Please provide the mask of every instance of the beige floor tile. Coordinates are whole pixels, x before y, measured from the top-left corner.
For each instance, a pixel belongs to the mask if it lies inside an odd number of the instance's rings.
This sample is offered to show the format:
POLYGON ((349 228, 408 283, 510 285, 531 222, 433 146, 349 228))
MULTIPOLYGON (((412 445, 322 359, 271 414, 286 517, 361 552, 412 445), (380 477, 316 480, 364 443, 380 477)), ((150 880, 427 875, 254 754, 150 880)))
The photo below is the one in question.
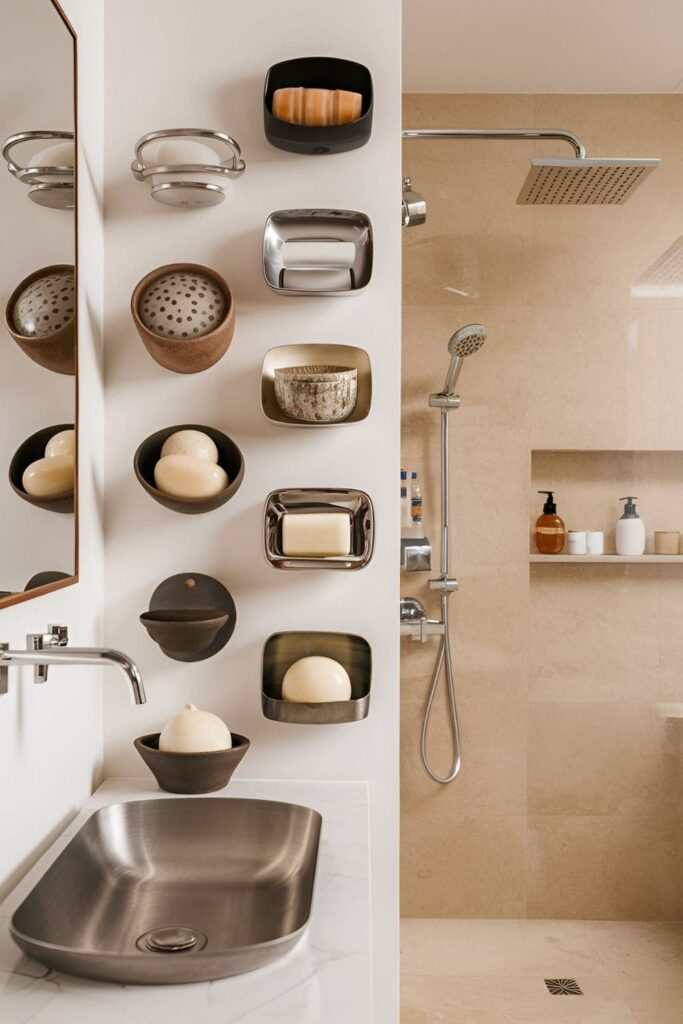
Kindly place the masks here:
POLYGON ((636 814, 607 816, 530 816, 529 821, 527 884, 528 892, 527 912, 529 917, 606 920, 652 920, 658 918, 660 910, 659 880, 660 876, 660 832, 657 818, 636 814))
POLYGON ((679 1024, 683 1017, 683 926, 641 922, 542 921, 498 921, 403 919, 401 927, 401 1020, 410 1024, 548 1024, 679 1024), (578 981, 584 996, 550 996, 543 983, 546 977, 573 977, 578 981))

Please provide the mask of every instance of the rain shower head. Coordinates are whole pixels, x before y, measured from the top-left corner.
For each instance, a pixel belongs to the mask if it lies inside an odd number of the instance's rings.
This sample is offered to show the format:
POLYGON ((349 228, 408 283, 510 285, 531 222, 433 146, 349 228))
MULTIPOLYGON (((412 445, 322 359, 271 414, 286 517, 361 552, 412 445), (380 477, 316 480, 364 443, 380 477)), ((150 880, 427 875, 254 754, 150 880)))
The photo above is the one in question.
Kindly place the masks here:
POLYGON ((625 203, 641 183, 660 163, 660 159, 598 158, 577 157, 571 159, 541 158, 532 160, 531 168, 517 201, 521 205, 612 205, 625 203))
POLYGON ((451 338, 448 344, 448 350, 451 356, 451 361, 442 393, 447 396, 452 396, 463 364, 464 358, 478 351, 483 345, 486 339, 486 328, 480 324, 470 324, 458 330, 451 338))

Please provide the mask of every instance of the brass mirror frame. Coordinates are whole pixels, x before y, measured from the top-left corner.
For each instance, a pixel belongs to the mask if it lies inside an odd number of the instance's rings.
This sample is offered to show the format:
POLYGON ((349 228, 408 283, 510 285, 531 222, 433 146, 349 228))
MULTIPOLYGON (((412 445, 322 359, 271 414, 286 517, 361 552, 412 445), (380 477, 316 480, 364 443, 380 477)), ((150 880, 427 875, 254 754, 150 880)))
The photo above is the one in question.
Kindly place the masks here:
POLYGON ((78 216, 79 188, 78 151, 78 45, 77 34, 58 0, 49 0, 72 38, 73 54, 73 87, 72 92, 74 149, 75 155, 74 178, 74 217, 73 221, 74 243, 74 287, 76 295, 74 341, 75 352, 74 397, 74 423, 76 431, 76 438, 74 492, 74 528, 73 532, 74 544, 73 574, 64 580, 60 580, 26 591, 19 592, 0 599, 0 612, 4 609, 76 584, 80 581, 79 546, 79 503, 80 495, 78 467, 80 446, 79 415, 79 312, 78 292, 79 276, 78 216))

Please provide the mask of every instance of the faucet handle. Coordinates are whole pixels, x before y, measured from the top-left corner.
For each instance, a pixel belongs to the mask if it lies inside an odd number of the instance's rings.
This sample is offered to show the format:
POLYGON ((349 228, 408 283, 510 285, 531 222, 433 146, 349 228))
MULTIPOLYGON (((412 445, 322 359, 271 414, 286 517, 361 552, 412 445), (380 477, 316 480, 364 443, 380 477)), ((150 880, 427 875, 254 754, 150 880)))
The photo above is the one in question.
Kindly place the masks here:
POLYGON ((68 627, 65 625, 48 624, 48 636, 52 636, 52 640, 50 646, 68 646, 68 627))

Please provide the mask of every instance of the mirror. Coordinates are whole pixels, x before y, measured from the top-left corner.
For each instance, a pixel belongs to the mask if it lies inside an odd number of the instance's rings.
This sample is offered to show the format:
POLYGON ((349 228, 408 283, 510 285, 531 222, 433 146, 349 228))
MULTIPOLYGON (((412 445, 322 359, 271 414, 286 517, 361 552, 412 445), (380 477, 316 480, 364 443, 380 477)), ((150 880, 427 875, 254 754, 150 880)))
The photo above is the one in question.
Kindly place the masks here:
POLYGON ((77 373, 76 265, 75 96, 76 37, 57 0, 23 0, 3 5, 3 26, 0 35, 0 222, 4 227, 0 258, 0 290, 3 312, 0 364, 2 395, 0 408, 0 608, 78 581, 76 465, 77 373))

